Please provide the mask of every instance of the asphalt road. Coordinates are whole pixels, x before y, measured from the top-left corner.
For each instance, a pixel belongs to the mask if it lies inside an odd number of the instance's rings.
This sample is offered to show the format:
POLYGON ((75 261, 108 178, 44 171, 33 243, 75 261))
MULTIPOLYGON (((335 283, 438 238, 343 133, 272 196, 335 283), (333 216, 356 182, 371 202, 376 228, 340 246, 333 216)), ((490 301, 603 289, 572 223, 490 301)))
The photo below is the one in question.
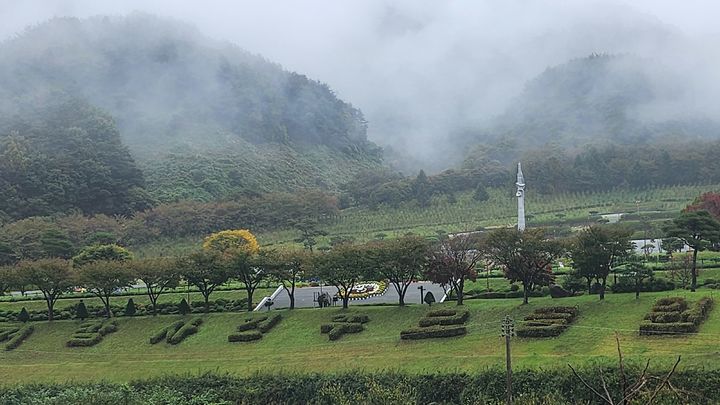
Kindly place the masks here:
MULTIPOLYGON (((332 296, 338 291, 333 285, 321 287, 309 287, 297 288, 295 292, 295 306, 299 308, 316 306, 314 299, 314 293, 327 292, 332 296)), ((444 295, 444 291, 439 285, 428 282, 419 282, 411 284, 407 291, 405 298, 405 303, 421 303, 421 296, 418 287, 423 286, 424 293, 431 290, 437 301, 440 301, 444 295)), ((398 295, 395 289, 392 285, 388 285, 385 294, 360 300, 350 300, 350 306, 360 304, 398 303, 398 295)), ((275 298, 273 308, 284 308, 289 307, 289 297, 283 289, 275 298)), ((337 305, 342 305, 341 301, 337 301, 337 305)))

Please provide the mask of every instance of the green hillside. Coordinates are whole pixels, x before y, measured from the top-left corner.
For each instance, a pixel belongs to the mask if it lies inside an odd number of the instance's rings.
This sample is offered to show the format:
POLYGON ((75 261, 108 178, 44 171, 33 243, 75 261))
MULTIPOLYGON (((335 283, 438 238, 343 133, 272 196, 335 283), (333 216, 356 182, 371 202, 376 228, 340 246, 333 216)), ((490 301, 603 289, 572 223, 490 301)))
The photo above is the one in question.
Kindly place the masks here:
MULTIPOLYGON (((380 149, 367 140, 365 119, 360 111, 337 97, 327 85, 298 74, 228 43, 208 39, 191 27, 178 22, 142 14, 133 14, 126 17, 56 18, 33 27, 0 44, 0 123, 7 122, 40 104, 55 103, 68 97, 100 110, 116 123, 122 143, 127 146, 148 180, 148 193, 160 202, 184 199, 210 200, 275 191, 290 191, 305 188, 334 189, 360 171, 380 164, 380 149)), ((50 213, 79 209, 87 212, 83 206, 50 201, 50 213)), ((39 207, 33 211, 5 213, 13 218, 45 213, 39 207)), ((0 125, 0 141, 9 138, 16 128, 0 125)), ((61 143, 69 134, 56 129, 51 135, 61 143)), ((110 214, 127 214, 126 209, 112 208, 110 214)), ((92 153, 103 144, 84 145, 92 153)), ((27 125, 40 125, 37 117, 27 125)))
MULTIPOLYGON (((643 293, 637 301, 632 294, 613 294, 600 303, 595 295, 556 300, 536 297, 523 307, 518 299, 470 300, 465 306, 471 313, 466 336, 451 338, 410 341, 399 340, 400 331, 415 325, 428 309, 417 304, 405 308, 351 306, 350 312, 370 315, 364 332, 343 336, 340 340, 330 341, 319 330, 339 309, 279 311, 283 317, 280 323, 257 342, 228 343, 227 337, 244 318, 242 314, 211 314, 203 317, 205 321, 196 334, 177 345, 150 345, 147 339, 163 326, 175 320, 174 316, 144 317, 118 320, 118 331, 108 336, 98 345, 88 348, 67 348, 64 343, 78 326, 77 321, 38 322, 34 333, 16 350, 0 353, 0 369, 5 377, 3 383, 77 380, 81 381, 102 380, 123 381, 167 374, 199 373, 204 371, 229 372, 246 375, 259 371, 294 372, 315 372, 395 370, 422 373, 445 371, 477 371, 502 365, 504 360, 504 341, 499 337, 500 321, 507 314, 519 320, 538 307, 553 305, 578 305, 580 316, 560 337, 547 339, 514 338, 513 362, 515 369, 567 367, 566 363, 578 365, 615 361, 615 331, 619 334, 626 357, 634 365, 651 356, 654 369, 668 366, 679 353, 683 356, 682 369, 697 367, 717 368, 716 336, 720 329, 720 313, 716 308, 697 334, 674 337, 638 337, 638 325, 658 297, 665 297, 668 293, 643 293)), ((687 296, 691 302, 710 294, 705 290, 687 296)), ((449 303, 437 307, 452 308, 449 303)))

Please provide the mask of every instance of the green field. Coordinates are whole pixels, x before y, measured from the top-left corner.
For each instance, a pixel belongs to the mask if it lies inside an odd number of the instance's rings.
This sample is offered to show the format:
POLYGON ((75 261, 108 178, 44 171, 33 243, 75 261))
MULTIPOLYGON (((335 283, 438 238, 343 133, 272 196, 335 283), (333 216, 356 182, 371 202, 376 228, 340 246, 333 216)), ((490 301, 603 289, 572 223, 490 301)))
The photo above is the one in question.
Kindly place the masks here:
MULTIPOLYGON (((537 307, 549 305, 579 305, 579 319, 561 337, 549 339, 514 339, 513 356, 515 368, 539 368, 566 367, 567 363, 584 365, 613 360, 615 355, 614 334, 618 331, 628 360, 639 361, 649 357, 656 367, 667 366, 678 353, 683 355, 682 368, 703 367, 717 369, 720 353, 717 349, 720 339, 720 310, 715 309, 697 334, 683 337, 639 337, 638 324, 657 298, 670 296, 674 293, 645 293, 636 301, 633 294, 610 294, 603 303, 594 295, 555 300, 548 298, 534 298, 529 305, 520 305, 520 299, 470 300, 465 306, 471 313, 467 335, 462 337, 408 342, 399 340, 399 332, 416 324, 428 308, 416 305, 401 308, 389 306, 354 306, 348 311, 367 313, 371 319, 364 332, 345 336, 333 342, 319 332, 319 326, 341 309, 307 309, 281 312, 285 318, 260 341, 248 343, 227 343, 227 337, 246 315, 234 313, 204 315, 205 322, 197 333, 175 347, 166 344, 150 345, 147 339, 158 330, 174 321, 178 316, 118 318, 119 331, 109 335, 98 345, 90 348, 67 348, 64 344, 79 324, 75 321, 37 322, 35 333, 15 351, 0 352, 0 373, 4 376, 3 383, 73 380, 77 381, 100 380, 124 381, 166 374, 196 373, 205 371, 228 372, 245 375, 260 371, 325 372, 355 370, 397 370, 420 373, 439 371, 471 371, 502 365, 505 345, 499 335, 501 318, 507 314, 519 320, 537 307)), ((673 292, 692 301, 713 294, 712 290, 701 290, 697 293, 673 292)), ((453 307, 452 302, 442 307, 453 307)))
MULTIPOLYGON (((331 237, 351 237, 358 241, 367 241, 383 234, 387 237, 396 237, 410 232, 422 235, 435 235, 439 232, 459 232, 488 227, 513 225, 516 221, 516 201, 513 188, 488 190, 492 198, 485 202, 476 202, 469 193, 458 195, 455 203, 448 202, 446 198, 435 198, 430 207, 422 208, 413 204, 397 207, 382 207, 377 209, 353 208, 342 210, 337 216, 327 219, 321 227, 329 236, 318 238, 319 246, 328 245, 331 237)), ((533 193, 531 188, 526 195, 526 211, 528 215, 528 226, 557 226, 572 227, 586 223, 596 222, 598 218, 591 218, 590 211, 601 214, 618 213, 627 213, 627 222, 637 222, 639 217, 644 217, 655 230, 663 220, 673 217, 702 193, 720 190, 720 185, 689 185, 639 190, 622 190, 594 193, 573 193, 546 195, 533 193)), ((151 256, 159 254, 181 253, 199 247, 204 234, 194 237, 160 240, 150 244, 132 247, 139 256, 151 256)), ((298 233, 292 228, 257 234, 261 246, 293 245, 298 233)))

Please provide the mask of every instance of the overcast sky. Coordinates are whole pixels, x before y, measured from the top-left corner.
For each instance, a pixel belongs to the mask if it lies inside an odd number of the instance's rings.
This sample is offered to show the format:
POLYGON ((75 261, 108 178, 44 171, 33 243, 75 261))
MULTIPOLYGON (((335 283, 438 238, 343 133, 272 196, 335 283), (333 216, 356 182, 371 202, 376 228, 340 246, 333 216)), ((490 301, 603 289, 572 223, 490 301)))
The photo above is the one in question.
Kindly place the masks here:
POLYGON ((351 0, 259 1, 97 0, 0 0, 0 38, 6 38, 28 26, 56 16, 84 17, 101 14, 124 14, 141 11, 190 22, 212 38, 230 41, 291 69, 327 83, 344 99, 361 108, 370 121, 370 137, 381 143, 391 131, 394 146, 432 150, 433 144, 422 140, 441 137, 458 123, 471 124, 485 120, 501 112, 504 106, 521 91, 524 83, 548 67, 595 52, 639 54, 643 56, 672 53, 675 60, 688 48, 718 45, 720 2, 707 0, 557 1, 504 0, 492 1, 351 0))

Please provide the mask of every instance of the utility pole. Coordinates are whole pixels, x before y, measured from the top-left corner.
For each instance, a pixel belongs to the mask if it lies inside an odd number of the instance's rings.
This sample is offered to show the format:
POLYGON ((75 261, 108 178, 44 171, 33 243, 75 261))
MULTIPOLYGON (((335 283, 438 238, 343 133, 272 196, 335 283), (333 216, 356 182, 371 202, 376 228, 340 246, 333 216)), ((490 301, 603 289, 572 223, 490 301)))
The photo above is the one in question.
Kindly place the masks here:
POLYGON ((505 337, 506 351, 506 399, 506 405, 512 405, 512 377, 511 354, 511 337, 515 335, 514 324, 514 320, 507 315, 506 315, 502 322, 502 336, 505 337))

